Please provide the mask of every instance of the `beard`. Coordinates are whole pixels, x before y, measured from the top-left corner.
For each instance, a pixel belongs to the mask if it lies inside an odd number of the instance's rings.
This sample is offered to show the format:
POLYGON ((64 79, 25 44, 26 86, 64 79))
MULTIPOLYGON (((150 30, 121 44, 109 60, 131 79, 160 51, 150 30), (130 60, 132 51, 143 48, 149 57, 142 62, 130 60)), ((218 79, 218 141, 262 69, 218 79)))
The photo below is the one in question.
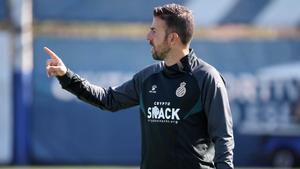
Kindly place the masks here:
POLYGON ((168 56, 166 55, 170 52, 171 48, 167 43, 167 41, 164 41, 163 43, 156 46, 151 42, 150 43, 151 47, 152 45, 152 56, 154 60, 158 60, 161 61, 163 60, 168 56))

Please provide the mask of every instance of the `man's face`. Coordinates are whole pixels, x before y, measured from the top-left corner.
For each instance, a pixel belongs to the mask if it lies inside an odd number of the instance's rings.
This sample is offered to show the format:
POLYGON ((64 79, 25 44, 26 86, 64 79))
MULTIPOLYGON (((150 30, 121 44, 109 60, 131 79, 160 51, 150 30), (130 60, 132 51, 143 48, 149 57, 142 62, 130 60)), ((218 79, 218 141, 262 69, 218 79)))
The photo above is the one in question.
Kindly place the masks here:
POLYGON ((167 39, 166 32, 167 26, 164 20, 163 20, 158 17, 154 17, 153 20, 149 33, 147 35, 147 39, 152 47, 151 51, 152 53, 153 58, 156 60, 164 60, 171 49, 167 39))

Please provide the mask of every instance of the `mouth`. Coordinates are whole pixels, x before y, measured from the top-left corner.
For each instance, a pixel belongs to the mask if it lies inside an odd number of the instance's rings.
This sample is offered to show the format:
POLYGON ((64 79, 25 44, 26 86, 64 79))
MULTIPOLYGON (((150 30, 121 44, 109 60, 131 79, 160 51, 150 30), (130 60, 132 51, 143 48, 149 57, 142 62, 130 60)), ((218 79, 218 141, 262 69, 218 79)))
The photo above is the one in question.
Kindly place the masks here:
POLYGON ((152 53, 154 52, 154 47, 152 43, 150 41, 149 44, 150 44, 152 53))
POLYGON ((152 46, 154 46, 152 41, 149 41, 150 46, 154 47, 152 46))

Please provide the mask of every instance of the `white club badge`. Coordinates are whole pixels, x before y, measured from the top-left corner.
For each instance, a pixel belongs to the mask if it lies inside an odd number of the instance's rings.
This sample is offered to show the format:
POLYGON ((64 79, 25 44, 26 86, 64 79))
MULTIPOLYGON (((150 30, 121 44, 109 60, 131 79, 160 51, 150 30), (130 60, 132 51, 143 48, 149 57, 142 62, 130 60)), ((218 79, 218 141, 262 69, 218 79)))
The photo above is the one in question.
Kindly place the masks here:
POLYGON ((179 87, 177 88, 176 92, 176 96, 179 97, 183 97, 184 96, 186 92, 186 88, 185 87, 186 83, 185 82, 181 82, 179 87))

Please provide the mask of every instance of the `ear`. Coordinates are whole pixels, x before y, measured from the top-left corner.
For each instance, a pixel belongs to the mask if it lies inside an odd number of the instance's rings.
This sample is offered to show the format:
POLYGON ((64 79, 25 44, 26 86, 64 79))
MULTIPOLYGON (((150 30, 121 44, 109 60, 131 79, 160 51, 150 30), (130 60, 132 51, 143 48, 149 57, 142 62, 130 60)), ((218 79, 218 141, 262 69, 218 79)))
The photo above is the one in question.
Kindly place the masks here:
POLYGON ((168 40, 171 45, 175 45, 173 44, 177 43, 178 40, 180 40, 178 34, 174 32, 172 34, 171 32, 168 36, 168 40))

